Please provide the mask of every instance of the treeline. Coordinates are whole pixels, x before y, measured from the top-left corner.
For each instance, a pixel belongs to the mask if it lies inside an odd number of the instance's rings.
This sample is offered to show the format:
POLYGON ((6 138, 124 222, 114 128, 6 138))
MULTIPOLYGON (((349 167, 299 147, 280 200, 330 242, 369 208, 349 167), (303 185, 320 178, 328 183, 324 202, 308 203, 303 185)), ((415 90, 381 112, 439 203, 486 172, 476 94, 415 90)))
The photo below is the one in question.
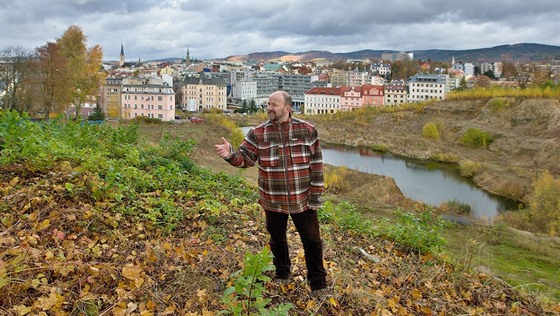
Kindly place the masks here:
POLYGON ((80 27, 72 25, 66 30, 61 37, 31 51, 26 50, 20 47, 8 47, 0 52, 0 81, 3 85, 6 93, 0 106, 6 110, 15 110, 20 113, 28 112, 34 117, 42 117, 47 120, 53 114, 61 114, 73 107, 73 114, 77 119, 82 108, 92 95, 97 95, 104 76, 101 71, 103 55, 101 46, 97 45, 88 48, 86 44, 87 39, 80 27))

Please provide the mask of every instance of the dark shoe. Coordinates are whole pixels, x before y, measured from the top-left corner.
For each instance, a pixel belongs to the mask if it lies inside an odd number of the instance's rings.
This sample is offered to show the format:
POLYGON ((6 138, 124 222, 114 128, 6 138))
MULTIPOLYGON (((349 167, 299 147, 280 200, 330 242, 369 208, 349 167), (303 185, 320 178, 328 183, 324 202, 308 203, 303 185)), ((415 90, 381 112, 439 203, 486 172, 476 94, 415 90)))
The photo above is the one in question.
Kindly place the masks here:
POLYGON ((274 278, 274 280, 273 281, 278 284, 283 284, 285 285, 290 283, 290 279, 288 278, 274 278))
POLYGON ((323 289, 314 290, 311 292, 311 296, 316 299, 319 300, 326 300, 334 296, 329 288, 321 288, 323 289))

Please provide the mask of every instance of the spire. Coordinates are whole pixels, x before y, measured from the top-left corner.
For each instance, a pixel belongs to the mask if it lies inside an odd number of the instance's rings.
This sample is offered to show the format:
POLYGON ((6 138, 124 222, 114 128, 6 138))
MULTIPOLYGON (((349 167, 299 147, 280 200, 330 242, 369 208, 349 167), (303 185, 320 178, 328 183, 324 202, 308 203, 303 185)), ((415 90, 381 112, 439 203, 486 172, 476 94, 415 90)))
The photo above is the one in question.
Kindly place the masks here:
POLYGON ((189 47, 187 47, 187 49, 185 61, 186 66, 189 66, 191 62, 190 60, 190 56, 189 47))
POLYGON ((119 66, 123 66, 125 62, 124 47, 122 41, 121 43, 121 48, 120 57, 119 66))

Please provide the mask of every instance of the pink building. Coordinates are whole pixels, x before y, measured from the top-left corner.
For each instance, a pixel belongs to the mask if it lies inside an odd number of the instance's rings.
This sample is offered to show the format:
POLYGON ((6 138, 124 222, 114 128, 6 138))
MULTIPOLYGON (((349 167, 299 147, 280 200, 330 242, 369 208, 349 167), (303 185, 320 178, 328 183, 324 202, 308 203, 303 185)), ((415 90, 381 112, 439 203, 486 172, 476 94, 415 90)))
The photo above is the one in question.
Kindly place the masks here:
POLYGON ((362 91, 363 105, 366 107, 382 107, 384 104, 384 87, 380 85, 361 85, 362 91))
POLYGON ((340 102, 342 111, 352 111, 362 107, 362 89, 360 86, 354 87, 350 87, 346 86, 341 88, 341 93, 340 102))
POLYGON ((129 84, 123 82, 121 95, 122 115, 122 119, 133 119, 140 116, 160 119, 163 121, 173 121, 175 118, 175 94, 172 88, 166 83, 161 81, 153 83, 149 80, 140 82, 136 82, 129 84))

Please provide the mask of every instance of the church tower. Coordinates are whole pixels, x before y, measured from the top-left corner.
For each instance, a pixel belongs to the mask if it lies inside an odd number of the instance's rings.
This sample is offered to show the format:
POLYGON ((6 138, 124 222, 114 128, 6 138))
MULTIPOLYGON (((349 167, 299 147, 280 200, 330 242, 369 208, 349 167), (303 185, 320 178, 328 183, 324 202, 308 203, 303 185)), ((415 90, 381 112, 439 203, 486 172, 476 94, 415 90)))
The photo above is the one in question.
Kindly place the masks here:
POLYGON ((123 67, 122 66, 124 65, 125 61, 124 48, 122 42, 121 44, 121 48, 120 57, 119 66, 123 67))
POLYGON ((185 61, 185 65, 188 66, 191 64, 189 49, 187 46, 187 49, 185 61))

